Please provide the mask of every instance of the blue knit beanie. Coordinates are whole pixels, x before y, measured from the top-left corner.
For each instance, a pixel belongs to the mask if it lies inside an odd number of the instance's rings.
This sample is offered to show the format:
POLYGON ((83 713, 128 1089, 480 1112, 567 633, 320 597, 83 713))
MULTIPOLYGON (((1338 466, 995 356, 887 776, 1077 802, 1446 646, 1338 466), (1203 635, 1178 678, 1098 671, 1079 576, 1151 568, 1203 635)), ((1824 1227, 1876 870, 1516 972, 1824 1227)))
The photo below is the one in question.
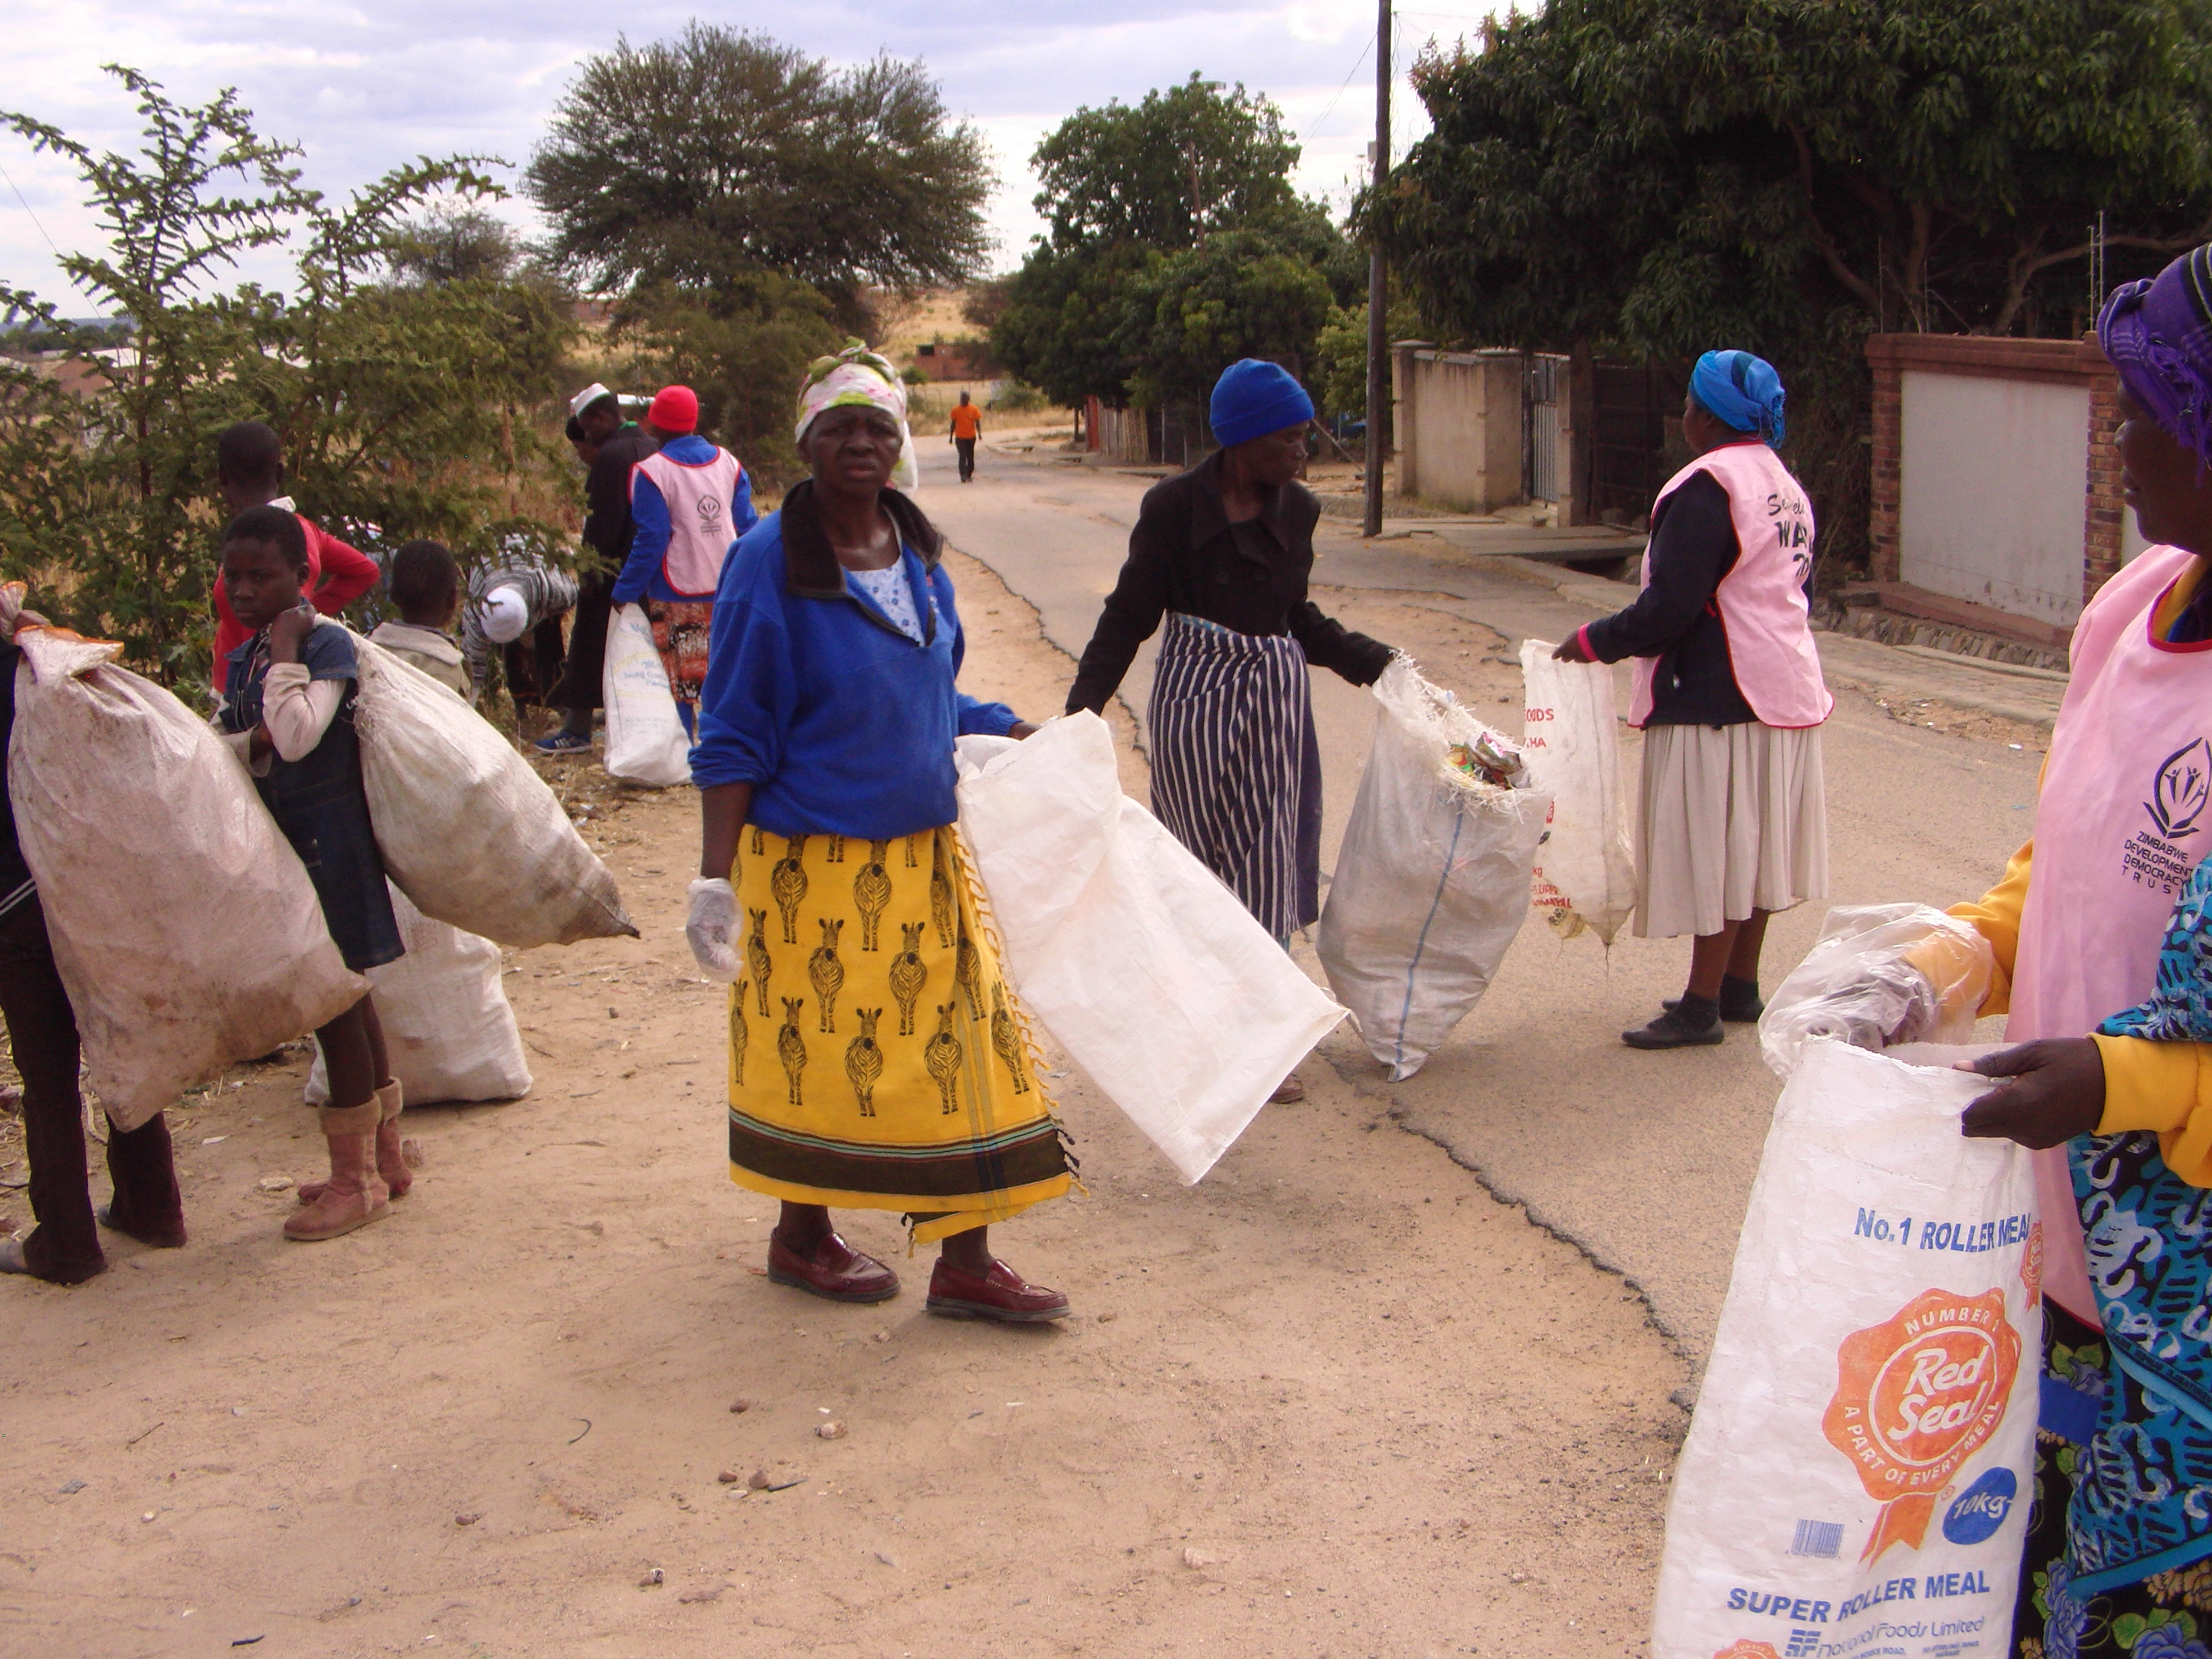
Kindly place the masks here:
POLYGON ((1232 364, 1222 373, 1211 396, 1209 419, 1215 439, 1225 447, 1312 421, 1316 414, 1312 401, 1297 380, 1279 366, 1266 361, 1247 358, 1232 364))

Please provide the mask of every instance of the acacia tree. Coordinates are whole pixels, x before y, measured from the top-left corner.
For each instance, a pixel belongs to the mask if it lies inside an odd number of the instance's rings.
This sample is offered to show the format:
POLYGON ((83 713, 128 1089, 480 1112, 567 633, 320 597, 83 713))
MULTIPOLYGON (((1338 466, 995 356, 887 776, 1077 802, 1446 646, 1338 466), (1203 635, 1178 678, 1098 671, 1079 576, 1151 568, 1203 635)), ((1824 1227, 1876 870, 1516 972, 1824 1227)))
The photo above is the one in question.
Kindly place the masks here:
POLYGON ((64 324, 51 301, 0 287, 0 306, 32 319, 46 362, 0 361, 0 572, 33 582, 41 604, 78 628, 122 640, 132 661, 171 683, 205 669, 217 514, 212 477, 215 437, 234 420, 264 418, 284 439, 289 486, 304 510, 396 539, 436 534, 465 556, 482 555, 516 528, 552 548, 552 449, 528 429, 529 407, 542 396, 568 329, 548 296, 485 277, 415 288, 383 281, 405 216, 447 192, 481 197, 493 188, 468 157, 423 161, 398 170, 337 209, 298 184, 297 148, 261 137, 232 90, 198 107, 180 105, 137 71, 112 66, 145 124, 137 155, 99 154, 34 117, 0 112, 7 129, 75 162, 109 240, 103 252, 64 256, 62 268, 85 301, 125 327, 64 324), (302 235, 291 293, 215 284, 242 253, 302 235))
POLYGON ((882 57, 845 71, 760 35, 693 21, 678 39, 636 47, 626 40, 585 61, 525 172, 525 191, 551 222, 550 254, 562 267, 602 289, 663 282, 703 289, 763 270, 820 287, 848 318, 858 318, 860 289, 870 283, 900 289, 959 283, 981 269, 991 243, 981 213, 994 178, 981 131, 947 115, 939 88, 921 64, 882 57))
POLYGON ((1600 346, 1674 357, 1724 343, 1762 350, 1792 383, 1792 455, 1821 505, 1826 531, 1851 555, 1863 532, 1865 384, 1862 337, 1872 328, 2070 334, 2087 322, 2089 227, 2105 213, 2112 281, 2144 272, 2212 233, 2212 7, 2204 0, 1556 0, 1540 10, 1486 22, 1476 46, 1425 53, 1413 76, 1434 127, 1392 174, 1389 199, 1361 208, 1433 331, 1480 343, 1568 349, 1600 346))

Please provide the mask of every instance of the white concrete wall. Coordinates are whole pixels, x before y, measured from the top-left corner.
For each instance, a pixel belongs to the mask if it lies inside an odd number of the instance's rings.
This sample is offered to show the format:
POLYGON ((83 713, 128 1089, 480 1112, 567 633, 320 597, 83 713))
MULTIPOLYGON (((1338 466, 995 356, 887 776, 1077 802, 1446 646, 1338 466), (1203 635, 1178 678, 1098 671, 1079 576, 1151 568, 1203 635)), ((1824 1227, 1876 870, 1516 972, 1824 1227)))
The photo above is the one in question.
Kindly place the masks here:
POLYGON ((1908 370, 1902 374, 1899 542, 1901 579, 1909 584, 2062 627, 2073 624, 2082 607, 2089 396, 2087 387, 1908 370))
POLYGON ((1472 512, 1486 512, 1521 500, 1522 421, 1522 361, 1518 353, 1424 354, 1413 356, 1410 385, 1397 387, 1401 492, 1472 512))

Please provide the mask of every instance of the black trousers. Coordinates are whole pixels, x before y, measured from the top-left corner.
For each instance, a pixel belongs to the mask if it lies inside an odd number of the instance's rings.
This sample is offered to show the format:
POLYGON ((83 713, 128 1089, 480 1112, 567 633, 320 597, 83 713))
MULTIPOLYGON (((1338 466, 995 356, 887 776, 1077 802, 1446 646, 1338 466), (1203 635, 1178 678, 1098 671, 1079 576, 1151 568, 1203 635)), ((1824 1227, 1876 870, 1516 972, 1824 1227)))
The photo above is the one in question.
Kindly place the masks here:
MULTIPOLYGON (((0 1010, 24 1088, 22 1115, 30 1172, 29 1197, 37 1225, 22 1243, 26 1261, 36 1276, 57 1283, 74 1283, 99 1273, 105 1265, 91 1205, 78 1074, 80 1045, 74 1012, 56 969, 40 903, 34 896, 0 919, 0 1010)), ((127 1133, 110 1127, 108 1162, 114 1188, 113 1218, 120 1228, 150 1243, 182 1243, 183 1220, 166 1117, 160 1115, 127 1133)))
POLYGON ((959 477, 963 482, 971 479, 975 472, 976 439, 955 439, 955 445, 957 454, 959 477))
POLYGON ((566 665, 559 683, 543 698, 546 705, 570 711, 595 710, 603 706, 603 674, 607 630, 612 608, 611 595, 618 568, 580 576, 579 598, 574 610, 566 653, 566 665))
MULTIPOLYGON (((562 635, 563 611, 541 621, 528 637, 517 640, 503 647, 503 665, 507 690, 518 709, 532 705, 558 706, 551 699, 564 677, 566 655, 562 635)), ((604 629, 601 629, 601 653, 604 656, 604 629)))

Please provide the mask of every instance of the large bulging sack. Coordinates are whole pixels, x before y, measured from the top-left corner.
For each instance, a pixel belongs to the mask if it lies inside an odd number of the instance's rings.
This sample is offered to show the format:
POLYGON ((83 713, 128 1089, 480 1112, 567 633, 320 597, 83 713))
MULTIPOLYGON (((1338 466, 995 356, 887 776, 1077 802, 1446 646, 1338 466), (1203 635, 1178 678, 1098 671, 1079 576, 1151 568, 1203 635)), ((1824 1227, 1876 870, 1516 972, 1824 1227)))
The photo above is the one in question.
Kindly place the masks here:
POLYGON ((1498 787, 1455 765, 1452 752, 1487 742, 1512 752, 1467 710, 1401 657, 1371 688, 1378 705, 1375 737, 1336 861, 1316 943, 1332 990, 1351 1012, 1370 1050, 1397 1081, 1412 1076, 1483 995, 1526 916, 1533 862, 1550 808, 1549 798, 1532 787, 1498 787))
POLYGON ((37 882, 58 968, 76 1014, 92 1086, 118 1127, 133 1129, 229 1064, 261 1055, 326 1023, 358 1000, 367 984, 344 967, 306 871, 259 799, 246 770, 214 731, 167 690, 113 664, 122 647, 41 629, 24 629, 15 685, 16 714, 8 754, 8 782, 20 846, 37 882))
POLYGON ((1807 1043, 1778 1106, 1750 1201, 1714 1346, 1674 1487, 1654 1617, 1653 1659, 1714 1659, 1717 1655, 2007 1653, 2018 1569, 2034 1495, 2032 1464, 2040 1382, 2042 1242, 2030 1152, 2008 1141, 1962 1138, 1960 1115, 1990 1084, 1949 1064, 1979 1049, 1929 1047, 1877 1054, 1825 1038, 1807 1043))
POLYGON ((1532 902, 1564 938, 1592 930, 1607 946, 1636 907, 1634 863, 1627 836, 1620 769, 1612 669, 1607 665, 1555 661, 1553 644, 1531 639, 1521 644, 1525 701, 1523 752, 1535 786, 1553 796, 1553 819, 1535 858, 1532 902))
POLYGON ((1249 1123, 1285 1077, 1345 1014, 1295 964, 1235 896, 1146 810, 1121 793, 1110 731, 1100 718, 1085 711, 1054 720, 1025 741, 968 736, 958 740, 960 826, 1002 943, 1001 963, 1019 999, 1094 1083, 1167 1157, 1188 1183, 1198 1181, 1249 1123))
POLYGON ((517 949, 638 933, 623 909, 613 876, 576 832, 554 794, 501 735, 455 692, 374 643, 356 636, 362 677, 355 716, 371 821, 387 872, 424 915, 517 949))
POLYGON ((610 617, 602 678, 606 729, 603 767, 609 775, 620 781, 653 787, 670 787, 690 781, 690 747, 662 657, 654 643, 651 622, 641 606, 633 604, 618 606, 610 617))
MULTIPOLYGON (((406 955, 367 971, 392 1070, 409 1104, 514 1099, 527 1094, 533 1082, 514 1016, 504 992, 500 948, 489 941, 422 915, 394 884, 389 890, 406 955)), ((320 1106, 330 1099, 324 1060, 319 1045, 304 1093, 308 1104, 320 1106)))

